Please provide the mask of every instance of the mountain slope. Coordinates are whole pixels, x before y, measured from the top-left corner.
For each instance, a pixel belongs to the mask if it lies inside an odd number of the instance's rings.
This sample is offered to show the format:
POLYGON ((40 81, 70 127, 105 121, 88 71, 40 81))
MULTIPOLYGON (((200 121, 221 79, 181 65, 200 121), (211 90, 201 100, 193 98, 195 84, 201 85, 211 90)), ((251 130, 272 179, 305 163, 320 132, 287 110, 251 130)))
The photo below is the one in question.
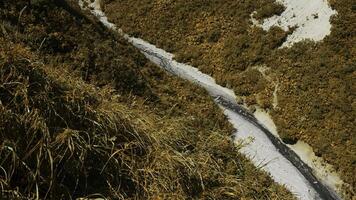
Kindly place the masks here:
POLYGON ((317 155, 333 165, 346 183, 345 188, 349 197, 355 196, 356 142, 354 134, 355 126, 355 58, 355 17, 354 7, 351 1, 330 1, 330 6, 339 13, 331 18, 331 34, 321 42, 305 41, 295 44, 290 48, 279 48, 293 31, 293 28, 287 32, 278 27, 272 27, 268 32, 259 27, 253 26, 251 15, 260 20, 283 12, 283 6, 276 4, 272 1, 179 1, 147 1, 115 0, 113 1, 104 1, 105 12, 111 21, 128 34, 139 37, 176 55, 176 59, 194 66, 216 79, 219 84, 233 89, 252 110, 257 106, 269 111, 278 128, 278 132, 285 143, 294 144, 300 140, 310 144, 313 148, 317 155))
POLYGON ((191 84, 172 77, 149 62, 138 52, 117 35, 107 32, 92 18, 88 17, 72 4, 68 4, 64 1, 29 1, 1 1, 0 6, 1 29, 0 36, 0 165, 2 170, 0 177, 2 199, 38 198, 43 199, 68 199, 88 196, 112 199, 190 199, 194 198, 211 199, 293 199, 292 195, 283 187, 273 182, 267 175, 256 168, 245 158, 238 153, 238 147, 231 141, 230 136, 233 130, 220 110, 204 91, 191 84))

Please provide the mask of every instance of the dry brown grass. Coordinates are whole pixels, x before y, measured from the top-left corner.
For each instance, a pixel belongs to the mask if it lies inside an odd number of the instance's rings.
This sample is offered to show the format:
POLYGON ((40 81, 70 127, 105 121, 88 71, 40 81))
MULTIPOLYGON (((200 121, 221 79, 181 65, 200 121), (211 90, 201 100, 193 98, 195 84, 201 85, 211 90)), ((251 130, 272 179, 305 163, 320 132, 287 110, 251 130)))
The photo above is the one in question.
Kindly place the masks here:
POLYGON ((136 51, 121 39, 99 33, 91 23, 73 16, 64 9, 49 3, 43 7, 29 6, 27 1, 18 1, 14 4, 10 1, 5 1, 7 9, 1 9, 2 23, 3 27, 0 38, 0 182, 2 199, 72 199, 88 196, 115 199, 292 199, 291 194, 283 187, 274 183, 268 175, 258 170, 245 158, 238 153, 238 147, 231 141, 230 136, 233 130, 220 110, 203 90, 188 83, 169 76, 163 71, 149 63, 136 51), (19 14, 26 4, 28 6, 23 12, 18 24, 19 14), (139 84, 133 83, 132 80, 143 80, 139 84), (17 35, 11 34, 18 29, 17 35))
POLYGON ((250 14, 257 10, 256 18, 261 18, 280 13, 283 9, 272 0, 248 0, 244 1, 228 0, 209 0, 205 1, 197 0, 156 1, 148 0, 135 1, 131 0, 106 0, 105 11, 111 21, 116 24, 127 33, 139 37, 166 50, 175 54, 177 60, 197 67, 202 71, 214 77, 217 83, 233 89, 237 95, 242 97, 248 105, 262 107, 270 112, 277 126, 281 138, 287 143, 292 144, 299 140, 306 142, 312 146, 317 155, 321 157, 336 168, 343 180, 347 183, 346 188, 349 198, 356 195, 355 191, 356 185, 355 179, 356 165, 355 115, 356 111, 355 102, 355 62, 356 55, 355 44, 355 7, 351 1, 347 0, 337 1, 329 0, 330 4, 339 14, 331 18, 332 27, 331 32, 322 42, 316 43, 307 41, 296 44, 291 48, 277 48, 283 43, 290 32, 286 32, 277 27, 272 27, 269 31, 265 31, 261 28, 252 26, 250 19, 250 14), (266 80, 257 70, 252 70, 257 66, 266 66, 270 69, 269 74, 273 81, 266 80), (275 83, 279 83, 278 96, 278 106, 274 108, 272 104, 275 83))
POLYGON ((2 178, 3 195, 14 190, 28 198, 68 198, 86 194, 90 191, 106 194, 116 192, 122 195, 129 195, 121 191, 134 191, 138 184, 137 175, 132 173, 138 166, 140 157, 149 154, 152 139, 138 125, 133 124, 130 110, 121 104, 106 100, 109 92, 104 90, 100 92, 92 87, 74 79, 65 71, 57 71, 37 61, 27 50, 16 44, 7 43, 2 40, 1 63, 1 127, 1 165, 4 172, 2 178), (110 184, 113 188, 105 186, 110 184))
POLYGON ((66 199, 87 196, 104 196, 110 199, 143 199, 180 199, 193 198, 216 199, 234 199, 242 197, 257 199, 263 199, 289 194, 281 187, 276 185, 264 174, 258 171, 244 158, 237 152, 238 148, 232 142, 227 132, 223 133, 217 124, 209 130, 201 126, 209 120, 188 118, 181 114, 166 115, 162 118, 148 107, 143 106, 138 99, 137 104, 129 106, 112 96, 112 90, 108 88, 99 90, 73 77, 64 70, 58 70, 43 64, 26 48, 0 39, 3 49, 0 53, 1 69, 0 81, 1 95, 0 118, 1 148, 0 152, 2 173, 1 177, 2 197, 9 199, 17 198, 66 199))

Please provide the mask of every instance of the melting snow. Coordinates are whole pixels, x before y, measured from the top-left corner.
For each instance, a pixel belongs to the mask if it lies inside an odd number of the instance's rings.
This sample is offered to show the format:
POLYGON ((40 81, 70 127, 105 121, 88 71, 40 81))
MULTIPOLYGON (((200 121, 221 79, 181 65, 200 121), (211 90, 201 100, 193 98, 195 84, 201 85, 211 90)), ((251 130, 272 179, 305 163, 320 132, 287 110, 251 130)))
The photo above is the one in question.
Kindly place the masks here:
POLYGON ((330 34, 331 25, 330 22, 330 17, 338 13, 329 7, 327 0, 277 0, 277 2, 282 3, 287 9, 279 16, 276 15, 264 20, 262 24, 258 24, 258 22, 254 19, 251 21, 256 25, 261 26, 265 31, 269 30, 273 26, 278 26, 286 31, 292 27, 296 27, 296 30, 290 35, 288 37, 285 43, 283 43, 282 47, 291 47, 295 43, 301 41, 305 39, 310 39, 316 41, 322 40, 326 36, 330 34))
MULTIPOLYGON (((238 114, 225 108, 224 113, 237 130, 235 134, 236 141, 247 140, 253 139, 247 144, 242 147, 241 152, 248 156, 255 165, 268 172, 275 181, 287 187, 297 198, 305 200, 314 199, 319 199, 315 191, 301 173, 284 157, 280 153, 264 133, 253 124, 238 114)), ((125 38, 141 51, 151 61, 178 76, 196 83, 207 90, 212 97, 221 96, 231 102, 236 102, 236 97, 233 91, 229 89, 216 84, 214 79, 208 75, 204 74, 194 67, 173 61, 173 55, 146 42, 141 39, 130 37, 124 33, 113 24, 109 22, 105 14, 100 8, 100 0, 96 0, 92 3, 89 3, 87 7, 92 8, 91 12, 106 26, 111 29, 115 30, 122 34, 125 38)), ((275 124, 265 117, 258 117, 258 113, 256 117, 260 119, 263 124, 275 124)), ((83 1, 79 0, 79 4, 84 10, 85 8, 83 1)), ((277 131, 274 125, 271 130, 272 133, 277 134, 277 131)), ((266 21, 264 26, 267 27, 269 22, 266 21)), ((314 0, 318 2, 321 0, 314 0)), ((305 0, 300 1, 305 2, 305 0)), ((299 3, 294 4, 299 5, 299 3)))

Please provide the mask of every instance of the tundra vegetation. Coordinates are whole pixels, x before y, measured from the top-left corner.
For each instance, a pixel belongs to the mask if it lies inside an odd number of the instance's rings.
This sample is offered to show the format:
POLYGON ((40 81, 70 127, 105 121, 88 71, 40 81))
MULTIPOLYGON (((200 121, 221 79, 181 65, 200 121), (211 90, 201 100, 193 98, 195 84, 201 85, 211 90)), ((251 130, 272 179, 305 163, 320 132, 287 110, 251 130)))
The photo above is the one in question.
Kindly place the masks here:
POLYGON ((80 12, 76 2, 57 0, 5 0, 0 3, 0 199, 75 199, 81 197, 105 197, 109 199, 287 199, 295 199, 284 187, 275 183, 268 175, 252 165, 245 157, 238 153, 239 146, 232 142, 231 135, 234 131, 220 110, 203 90, 189 83, 171 76, 146 60, 142 55, 119 36, 103 28, 93 17, 80 12))
POLYGON ((283 6, 276 4, 274 0, 247 0, 243 1, 229 0, 189 0, 164 1, 160 0, 105 0, 105 12, 111 21, 115 23, 125 32, 133 36, 139 37, 165 50, 175 54, 178 61, 190 64, 215 78, 219 84, 233 89, 238 96, 243 97, 245 103, 251 106, 257 105, 270 112, 276 124, 281 137, 287 144, 293 144, 301 139, 312 146, 317 155, 333 165, 345 183, 346 198, 350 199, 356 196, 356 138, 355 134, 356 126, 356 71, 356 28, 355 21, 356 15, 354 2, 347 0, 329 0, 329 5, 339 13, 331 18, 332 27, 331 32, 322 42, 304 41, 296 44, 289 48, 279 48, 293 28, 286 32, 276 26, 267 31, 253 25, 251 21, 251 14, 260 21, 275 14, 280 14, 283 10, 283 6), (273 93, 278 83, 277 93, 278 105, 273 107, 273 93), (268 69, 264 74, 260 73, 259 66, 268 69))

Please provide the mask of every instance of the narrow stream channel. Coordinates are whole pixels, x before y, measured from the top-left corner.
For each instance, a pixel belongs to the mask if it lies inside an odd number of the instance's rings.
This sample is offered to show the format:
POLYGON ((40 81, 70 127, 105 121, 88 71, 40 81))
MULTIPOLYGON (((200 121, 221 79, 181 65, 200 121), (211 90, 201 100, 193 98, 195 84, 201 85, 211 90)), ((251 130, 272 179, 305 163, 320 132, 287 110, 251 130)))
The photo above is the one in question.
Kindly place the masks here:
MULTIPOLYGON (((214 99, 217 104, 224 110, 224 113, 229 119, 237 131, 234 134, 234 139, 237 143, 243 141, 250 141, 242 146, 240 152, 249 157, 254 164, 269 173, 272 178, 277 182, 285 186, 299 199, 305 200, 322 199, 340 199, 336 193, 330 188, 326 186, 313 175, 311 168, 300 159, 300 157, 271 132, 241 105, 236 102, 236 97, 233 91, 229 89, 216 84, 213 78, 201 72, 196 68, 185 64, 179 63, 173 60, 173 55, 146 42, 138 38, 131 37, 120 30, 116 28, 115 24, 110 23, 105 15, 101 10, 99 0, 88 5, 91 9, 91 13, 95 15, 107 28, 114 30, 121 34, 126 39, 137 48, 152 62, 163 68, 172 74, 195 83, 207 90, 214 99)), ((78 4, 84 9, 86 9, 82 0, 78 4)))

